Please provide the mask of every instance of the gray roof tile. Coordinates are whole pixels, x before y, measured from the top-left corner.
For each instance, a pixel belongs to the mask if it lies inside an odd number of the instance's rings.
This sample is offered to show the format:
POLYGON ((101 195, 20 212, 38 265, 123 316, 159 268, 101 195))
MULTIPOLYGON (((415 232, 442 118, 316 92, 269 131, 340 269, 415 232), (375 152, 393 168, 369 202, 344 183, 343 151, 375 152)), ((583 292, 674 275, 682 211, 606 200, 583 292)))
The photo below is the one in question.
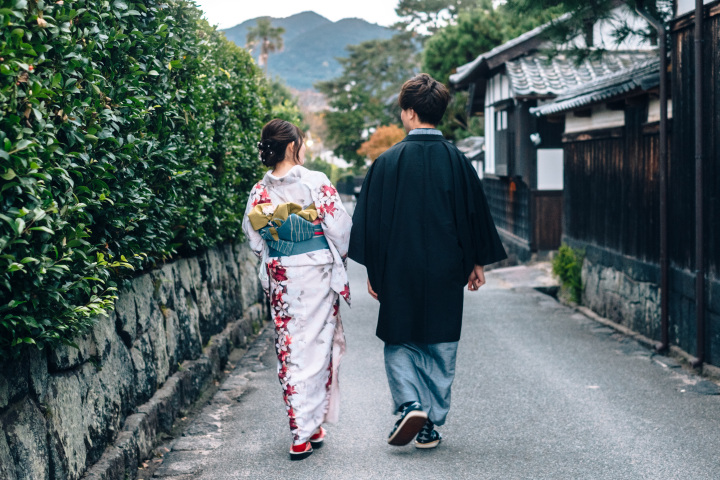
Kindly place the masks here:
POLYGON ((537 53, 521 57, 506 63, 507 70, 514 96, 537 95, 562 95, 571 90, 596 82, 606 76, 631 71, 640 65, 657 58, 657 53, 653 51, 612 51, 604 53, 597 57, 588 58, 577 64, 574 58, 564 54, 549 58, 545 54, 537 53))

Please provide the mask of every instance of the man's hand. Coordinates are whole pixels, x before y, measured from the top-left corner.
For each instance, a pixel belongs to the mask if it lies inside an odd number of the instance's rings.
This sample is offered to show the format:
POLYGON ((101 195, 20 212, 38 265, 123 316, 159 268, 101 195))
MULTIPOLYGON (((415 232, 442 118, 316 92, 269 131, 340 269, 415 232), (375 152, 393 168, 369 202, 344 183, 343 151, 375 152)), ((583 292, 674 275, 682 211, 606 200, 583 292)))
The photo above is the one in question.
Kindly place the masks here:
POLYGON ((475 265, 468 279, 468 291, 475 291, 485 284, 484 266, 479 265, 475 265))
POLYGON ((368 293, 376 300, 378 300, 378 296, 377 293, 373 290, 371 285, 369 279, 367 281, 368 293))

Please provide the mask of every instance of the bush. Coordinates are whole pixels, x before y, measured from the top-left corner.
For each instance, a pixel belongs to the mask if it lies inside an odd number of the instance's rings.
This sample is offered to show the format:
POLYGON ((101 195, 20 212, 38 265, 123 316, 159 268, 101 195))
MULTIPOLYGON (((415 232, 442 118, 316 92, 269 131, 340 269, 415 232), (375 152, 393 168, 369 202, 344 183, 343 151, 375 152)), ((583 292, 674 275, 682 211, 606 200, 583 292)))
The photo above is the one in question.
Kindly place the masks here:
POLYGON ((572 302, 581 303, 583 288, 581 274, 583 262, 585 254, 583 250, 574 249, 564 244, 559 248, 557 256, 553 257, 552 266, 553 274, 558 277, 563 287, 569 291, 572 302))
POLYGON ((193 2, 184 0, 108 0, 61 2, 14 0, 12 7, 0 9, 0 233, 0 357, 17 351, 21 344, 36 344, 39 348, 60 343, 72 344, 72 339, 92 325, 94 317, 112 308, 117 280, 134 268, 145 268, 158 261, 237 237, 247 192, 261 173, 255 143, 268 113, 259 72, 248 53, 228 41, 204 21, 193 2))

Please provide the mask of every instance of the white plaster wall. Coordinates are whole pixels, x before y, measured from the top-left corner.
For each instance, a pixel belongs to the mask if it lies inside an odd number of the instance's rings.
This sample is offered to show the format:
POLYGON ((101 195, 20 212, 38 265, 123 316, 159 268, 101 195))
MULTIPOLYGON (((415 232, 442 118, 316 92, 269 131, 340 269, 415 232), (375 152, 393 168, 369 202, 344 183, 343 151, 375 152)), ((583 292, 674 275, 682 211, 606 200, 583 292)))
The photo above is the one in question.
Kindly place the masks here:
POLYGON ((571 112, 565 115, 565 133, 572 133, 599 129, 624 126, 624 110, 610 110, 604 105, 592 106, 592 115, 589 117, 577 117, 571 112))
MULTIPOLYGON (((651 99, 648 106, 648 114, 647 123, 658 122, 660 119, 660 104, 659 99, 651 99)), ((668 118, 672 118, 673 114, 672 107, 672 99, 668 99, 668 106, 667 104, 668 112, 668 118)))

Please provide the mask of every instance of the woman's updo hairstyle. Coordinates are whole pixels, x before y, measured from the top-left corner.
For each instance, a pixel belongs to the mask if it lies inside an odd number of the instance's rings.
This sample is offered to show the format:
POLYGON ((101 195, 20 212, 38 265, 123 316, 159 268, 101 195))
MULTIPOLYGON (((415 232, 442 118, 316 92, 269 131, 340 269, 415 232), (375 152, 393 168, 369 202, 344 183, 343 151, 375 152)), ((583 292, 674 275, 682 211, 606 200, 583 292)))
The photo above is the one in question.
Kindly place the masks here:
POLYGON ((257 145, 259 153, 260 159, 265 166, 269 167, 273 167, 284 159, 288 143, 295 142, 296 146, 294 150, 294 160, 296 164, 300 164, 299 154, 301 145, 304 140, 304 134, 298 127, 291 123, 280 119, 273 119, 263 127, 261 135, 261 140, 257 145))

